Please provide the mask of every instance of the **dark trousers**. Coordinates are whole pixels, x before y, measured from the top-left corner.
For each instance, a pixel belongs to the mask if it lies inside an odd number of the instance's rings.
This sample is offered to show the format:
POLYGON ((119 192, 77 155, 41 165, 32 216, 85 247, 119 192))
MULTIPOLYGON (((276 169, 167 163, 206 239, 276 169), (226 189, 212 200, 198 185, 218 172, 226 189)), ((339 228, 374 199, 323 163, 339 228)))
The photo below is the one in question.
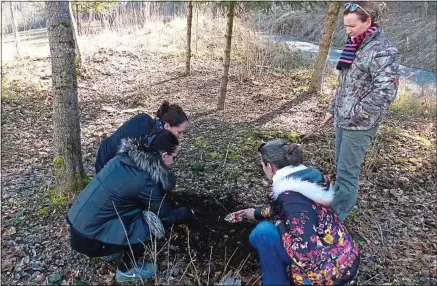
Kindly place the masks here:
POLYGON ((144 252, 144 244, 140 243, 128 245, 116 245, 103 243, 97 240, 87 238, 77 231, 70 225, 70 242, 72 249, 82 254, 86 255, 90 257, 101 257, 110 255, 118 253, 122 253, 122 259, 118 262, 118 267, 121 271, 125 271, 130 268, 143 256, 144 252))

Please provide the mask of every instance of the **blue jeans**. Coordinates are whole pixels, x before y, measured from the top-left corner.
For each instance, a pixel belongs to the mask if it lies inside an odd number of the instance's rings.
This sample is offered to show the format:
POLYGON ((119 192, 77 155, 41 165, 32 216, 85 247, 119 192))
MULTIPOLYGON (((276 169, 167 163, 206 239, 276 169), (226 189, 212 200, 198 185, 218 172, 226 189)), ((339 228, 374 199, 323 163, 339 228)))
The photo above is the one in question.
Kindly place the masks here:
POLYGON ((263 285, 290 285, 291 283, 287 271, 287 266, 291 264, 292 261, 284 247, 276 226, 272 223, 267 221, 261 221, 251 233, 249 237, 249 242, 258 252, 260 261, 263 285))

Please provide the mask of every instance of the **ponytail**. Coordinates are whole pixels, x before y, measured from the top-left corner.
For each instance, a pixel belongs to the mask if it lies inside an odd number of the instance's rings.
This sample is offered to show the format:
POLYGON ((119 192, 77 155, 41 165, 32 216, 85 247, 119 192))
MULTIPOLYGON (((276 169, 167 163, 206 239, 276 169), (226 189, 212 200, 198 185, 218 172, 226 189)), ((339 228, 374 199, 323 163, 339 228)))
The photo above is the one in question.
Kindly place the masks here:
POLYGON ((177 126, 184 122, 188 120, 187 116, 183 110, 179 105, 175 104, 171 104, 167 101, 164 101, 161 105, 156 113, 156 116, 164 122, 170 124, 170 126, 177 126))

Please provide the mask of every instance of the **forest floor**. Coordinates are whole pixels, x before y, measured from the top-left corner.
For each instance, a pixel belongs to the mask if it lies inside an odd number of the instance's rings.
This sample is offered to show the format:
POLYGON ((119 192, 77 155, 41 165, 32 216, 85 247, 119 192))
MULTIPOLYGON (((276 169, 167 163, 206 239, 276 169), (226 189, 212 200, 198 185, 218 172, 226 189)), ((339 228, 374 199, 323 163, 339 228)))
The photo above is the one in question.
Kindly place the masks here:
MULTIPOLYGON (((134 42, 104 44, 85 51, 86 72, 78 79, 83 159, 87 174, 94 176, 94 161, 99 142, 135 114, 142 112, 153 114, 164 99, 180 104, 190 116, 190 130, 182 145, 182 150, 175 167, 179 185, 170 198, 177 204, 192 207, 199 213, 201 220, 187 226, 175 226, 168 234, 166 240, 152 245, 156 250, 147 259, 157 259, 159 274, 153 283, 194 284, 217 283, 230 271, 248 285, 261 283, 257 254, 248 244, 248 236, 254 224, 229 225, 223 222, 225 213, 242 208, 262 205, 267 202, 264 191, 265 181, 259 162, 257 147, 262 141, 280 137, 296 142, 299 135, 309 131, 323 118, 329 97, 317 97, 306 92, 310 73, 305 69, 279 73, 271 71, 245 77, 237 72, 239 65, 235 64, 231 67, 225 111, 216 111, 216 104, 222 70, 220 59, 205 55, 192 56, 192 75, 183 77, 184 64, 183 45, 175 51, 163 42, 150 46, 152 33, 129 35, 140 38, 134 42)), ((55 206, 50 190, 53 183, 53 130, 50 57, 30 57, 9 63, 4 70, 2 105, 2 167, 2 227, 1 282, 7 285, 47 284, 100 285, 114 285, 114 264, 88 258, 69 249, 69 237, 64 219, 68 209, 55 206)), ((358 208, 346 220, 361 248, 361 267, 355 282, 361 284, 388 284, 437 283, 437 228, 435 209, 437 195, 435 118, 414 116, 399 112, 390 114, 380 128, 366 156, 361 175, 358 208)), ((327 127, 302 145, 307 163, 335 177, 333 127, 327 127)), ((333 84, 327 83, 326 94, 332 94, 333 84)))

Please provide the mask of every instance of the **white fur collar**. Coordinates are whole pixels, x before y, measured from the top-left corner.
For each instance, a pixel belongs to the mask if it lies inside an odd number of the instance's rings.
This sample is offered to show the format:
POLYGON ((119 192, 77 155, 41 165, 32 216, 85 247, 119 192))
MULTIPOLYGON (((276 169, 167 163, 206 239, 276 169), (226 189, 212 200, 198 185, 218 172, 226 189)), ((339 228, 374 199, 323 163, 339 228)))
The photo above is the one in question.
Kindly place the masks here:
POLYGON ((302 170, 307 169, 307 167, 301 164, 302 165, 294 166, 287 166, 276 171, 276 172, 272 179, 274 185, 276 183, 274 182, 281 180, 291 174, 302 170))
POLYGON ((281 193, 288 191, 292 191, 297 192, 317 203, 327 206, 331 205, 334 197, 334 190, 332 185, 327 189, 317 184, 308 181, 304 181, 298 178, 291 176, 287 178, 290 174, 306 169, 307 167, 300 165, 296 167, 288 166, 283 168, 277 171, 273 178, 273 199, 276 200, 281 193))

